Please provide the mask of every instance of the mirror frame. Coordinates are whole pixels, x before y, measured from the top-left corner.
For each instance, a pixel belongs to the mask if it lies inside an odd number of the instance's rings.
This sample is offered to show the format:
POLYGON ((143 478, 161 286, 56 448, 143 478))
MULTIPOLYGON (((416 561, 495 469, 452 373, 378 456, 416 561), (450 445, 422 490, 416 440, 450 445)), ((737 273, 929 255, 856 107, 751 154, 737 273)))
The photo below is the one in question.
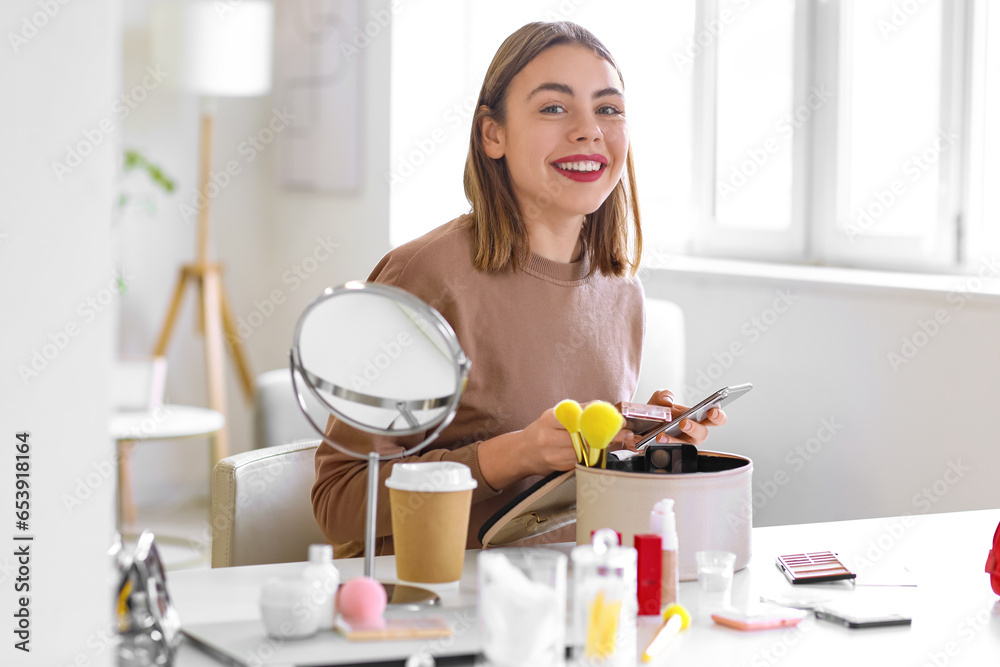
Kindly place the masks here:
POLYGON ((415 454, 435 440, 443 429, 453 420, 465 388, 471 363, 461 347, 453 328, 439 312, 409 292, 393 286, 369 282, 351 281, 339 286, 325 289, 320 295, 311 301, 300 316, 293 337, 293 345, 290 351, 290 369, 293 387, 301 411, 323 440, 342 453, 360 459, 369 458, 370 454, 351 450, 327 437, 325 426, 319 426, 308 412, 296 378, 297 371, 310 393, 319 401, 321 405, 338 419, 357 429, 378 435, 405 436, 421 433, 434 429, 422 442, 406 450, 390 455, 379 455, 380 460, 389 460, 415 454), (369 292, 403 304, 425 318, 434 333, 440 334, 447 345, 455 367, 456 390, 453 395, 427 399, 406 401, 371 396, 333 384, 312 374, 303 367, 299 347, 303 325, 311 312, 329 300, 348 293, 369 292), (382 429, 358 422, 331 405, 316 389, 315 384, 341 398, 357 403, 377 407, 396 408, 408 422, 408 427, 382 429), (430 409, 445 407, 440 416, 425 424, 415 424, 407 410, 430 409))

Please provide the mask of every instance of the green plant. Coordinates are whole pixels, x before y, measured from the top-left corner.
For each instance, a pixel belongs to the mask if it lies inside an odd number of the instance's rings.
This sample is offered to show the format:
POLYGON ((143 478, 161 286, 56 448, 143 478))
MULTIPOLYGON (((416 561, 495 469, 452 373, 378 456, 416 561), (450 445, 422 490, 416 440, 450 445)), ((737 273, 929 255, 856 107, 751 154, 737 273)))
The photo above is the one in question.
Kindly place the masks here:
MULTIPOLYGON (((151 181, 166 193, 171 194, 176 188, 175 181, 162 170, 160 166, 152 163, 139 150, 129 149, 124 152, 123 161, 123 174, 138 170, 145 172, 151 181)), ((124 207, 129 201, 131 196, 124 192, 119 195, 119 207, 124 207)), ((155 212, 155 208, 151 208, 150 212, 155 212)))
MULTIPOLYGON (((140 151, 132 149, 124 150, 122 171, 124 176, 136 170, 146 174, 152 183, 166 194, 172 194, 176 188, 176 184, 173 178, 166 174, 160 166, 149 161, 140 151)), ((126 207, 132 202, 137 200, 138 204, 147 215, 152 216, 156 214, 156 208, 153 198, 146 192, 140 198, 130 192, 121 191, 117 202, 118 214, 116 219, 122 215, 126 207)), ((124 295, 128 289, 121 275, 118 280, 118 289, 120 294, 124 295)))

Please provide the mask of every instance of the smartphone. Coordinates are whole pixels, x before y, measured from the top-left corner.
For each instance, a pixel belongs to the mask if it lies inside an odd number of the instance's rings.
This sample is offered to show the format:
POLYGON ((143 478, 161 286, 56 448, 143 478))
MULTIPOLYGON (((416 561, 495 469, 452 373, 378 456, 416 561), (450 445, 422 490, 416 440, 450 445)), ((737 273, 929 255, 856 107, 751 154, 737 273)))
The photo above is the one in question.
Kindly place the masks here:
POLYGON ((751 631, 796 626, 807 616, 807 612, 800 610, 780 607, 773 605, 761 605, 755 609, 747 610, 728 609, 712 613, 711 617, 716 623, 742 631, 751 631))
POLYGON ((817 618, 837 623, 851 629, 896 626, 904 626, 911 625, 911 618, 901 614, 876 610, 867 611, 863 610, 850 610, 837 608, 830 606, 822 606, 814 608, 814 613, 817 618))
POLYGON ((687 418, 697 422, 703 421, 712 408, 725 406, 751 390, 754 386, 750 383, 726 387, 717 391, 674 419, 659 426, 645 434, 636 444, 637 451, 654 441, 661 432, 673 437, 680 437, 683 433, 680 429, 680 423, 687 418))

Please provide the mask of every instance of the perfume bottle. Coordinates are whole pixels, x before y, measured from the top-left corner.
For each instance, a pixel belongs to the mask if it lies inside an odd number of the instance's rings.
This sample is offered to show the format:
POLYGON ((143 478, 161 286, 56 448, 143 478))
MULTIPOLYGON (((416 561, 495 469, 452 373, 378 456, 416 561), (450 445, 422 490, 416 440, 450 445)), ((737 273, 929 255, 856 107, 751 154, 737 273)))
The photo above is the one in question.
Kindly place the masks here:
POLYGON ((119 632, 118 653, 118 667, 170 666, 182 638, 179 618, 167 592, 165 571, 152 533, 146 530, 140 537, 134 551, 130 554, 123 548, 119 537, 109 553, 115 562, 119 573, 115 609, 119 632))

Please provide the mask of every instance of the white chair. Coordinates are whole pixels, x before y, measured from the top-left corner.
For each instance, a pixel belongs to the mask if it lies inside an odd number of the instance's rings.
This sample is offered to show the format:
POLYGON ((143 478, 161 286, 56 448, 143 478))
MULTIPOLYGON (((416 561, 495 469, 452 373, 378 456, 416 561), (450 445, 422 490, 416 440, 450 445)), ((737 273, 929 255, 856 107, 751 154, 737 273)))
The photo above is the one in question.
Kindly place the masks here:
POLYGON ((674 394, 678 404, 695 397, 684 396, 685 380, 685 327, 684 314, 680 307, 671 302, 647 298, 645 303, 646 325, 641 368, 636 391, 633 398, 635 402, 645 403, 656 390, 670 389, 674 394))
POLYGON ((211 495, 212 547, 212 568, 270 563, 305 561, 308 556, 308 544, 327 542, 313 515, 310 493, 315 477, 314 454, 321 440, 314 440, 250 451, 222 459, 213 470, 211 495))
MULTIPOLYGON (((318 436, 303 415, 297 403, 291 380, 290 370, 286 368, 265 372, 256 377, 255 384, 254 429, 254 445, 255 449, 314 439, 318 436)), ((318 424, 325 427, 328 414, 312 396, 303 388, 309 413, 318 424)))

